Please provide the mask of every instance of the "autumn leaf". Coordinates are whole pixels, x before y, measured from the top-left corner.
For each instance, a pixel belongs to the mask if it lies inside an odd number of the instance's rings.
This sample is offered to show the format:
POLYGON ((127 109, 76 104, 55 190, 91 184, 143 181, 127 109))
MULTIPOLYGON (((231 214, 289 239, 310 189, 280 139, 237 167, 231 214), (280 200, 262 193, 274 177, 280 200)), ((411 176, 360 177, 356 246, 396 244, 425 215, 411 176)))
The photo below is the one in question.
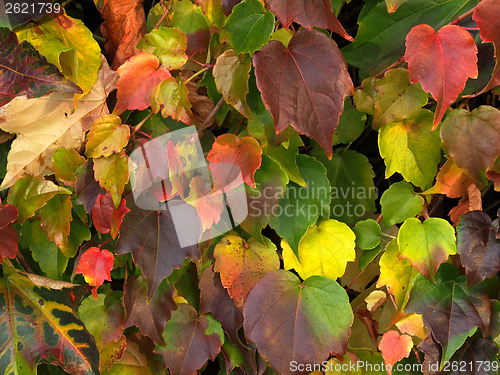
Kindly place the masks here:
POLYGON ((74 187, 76 180, 76 170, 87 160, 76 151, 76 150, 72 148, 68 149, 61 147, 52 155, 52 162, 55 173, 56 179, 62 183, 67 186, 74 187))
POLYGON ((96 247, 90 247, 81 257, 76 272, 83 274, 85 280, 89 285, 96 286, 92 291, 93 294, 97 301, 97 287, 103 284, 104 280, 111 281, 110 271, 112 270, 114 257, 108 250, 102 250, 96 247))
POLYGON ((346 39, 350 41, 354 40, 345 30, 332 12, 332 3, 328 0, 265 0, 266 4, 276 16, 284 27, 288 28, 292 22, 296 22, 306 28, 310 29, 314 27, 331 30, 346 39))
POLYGON ((261 159, 262 149, 257 141, 252 137, 244 137, 240 140, 235 134, 223 134, 216 139, 206 159, 210 162, 210 171, 213 173, 214 183, 213 191, 217 191, 222 188, 235 187, 243 181, 250 186, 255 186, 254 175, 261 163, 261 159), (242 181, 235 180, 241 171, 242 181))
POLYGON ((477 48, 474 41, 469 32, 456 25, 447 25, 443 27, 436 33, 430 25, 421 24, 412 28, 406 39, 406 50, 405 59, 408 64, 411 83, 420 82, 424 90, 431 93, 437 102, 432 131, 435 130, 450 104, 454 102, 465 87, 466 82, 468 78, 477 78, 478 73, 477 62, 477 48))
POLYGON ((113 113, 118 115, 127 109, 133 110, 134 109, 143 110, 154 104, 156 89, 160 83, 171 76, 170 72, 165 68, 160 66, 160 62, 157 56, 146 52, 142 52, 130 58, 117 69, 120 78, 117 84, 117 101, 113 113))
POLYGON ((18 242, 19 240, 17 232, 12 226, 11 224, 16 221, 18 215, 18 211, 15 206, 10 204, 6 204, 2 206, 0 201, 0 264, 2 264, 4 258, 12 258, 16 257, 18 250, 18 242))
POLYGON ((16 34, 5 28, 0 28, 0 65, 0 85, 1 89, 0 98, 0 107, 5 105, 11 101, 17 96, 22 95, 26 95, 28 99, 40 97, 53 92, 81 93, 82 91, 78 86, 62 75, 54 65, 47 62, 47 59, 40 54, 30 43, 26 42, 19 43, 16 34))
POLYGON ((182 32, 175 28, 171 28, 159 27, 146 34, 142 40, 137 45, 138 48, 145 52, 151 53, 157 56, 163 68, 170 70, 175 70, 180 68, 187 62, 188 58, 185 52, 187 47, 187 38, 182 32))
POLYGON ((177 78, 172 77, 168 78, 165 78, 159 85, 154 97, 154 102, 152 105, 153 110, 156 112, 161 109, 161 113, 164 118, 171 116, 174 120, 183 122, 189 126, 192 122, 193 115, 191 111, 191 104, 188 99, 188 91, 182 78, 180 77, 177 78))
POLYGON ((127 145, 130 135, 130 128, 126 125, 121 125, 121 119, 115 115, 104 115, 98 119, 90 126, 90 130, 87 136, 85 155, 90 158, 98 158, 102 156, 107 157, 114 153, 118 153, 127 145))
POLYGON ((204 231, 211 228, 214 224, 218 224, 220 222, 222 213, 225 208, 224 199, 224 195, 215 193, 213 195, 210 190, 205 187, 205 180, 200 176, 194 176, 190 183, 190 193, 185 201, 196 208, 197 213, 201 220, 204 231))
POLYGON ((100 194, 97 198, 94 206, 92 210, 92 218, 95 228, 101 233, 105 234, 110 232, 113 239, 117 237, 124 215, 130 211, 125 205, 125 201, 123 198, 118 209, 116 209, 111 195, 109 192, 104 195, 100 194))
POLYGON ((241 2, 243 0, 221 0, 221 3, 223 11, 226 16, 228 16, 231 14, 233 7, 241 2))
POLYGON ((474 179, 468 176, 463 169, 462 169, 455 164, 452 159, 448 159, 441 167, 436 177, 436 181, 433 187, 425 191, 424 194, 446 194, 447 197, 452 198, 459 198, 467 194, 467 189, 474 181, 474 179))
POLYGON ((344 98, 353 93, 353 85, 343 56, 334 41, 318 31, 304 29, 295 34, 287 48, 279 41, 271 41, 259 51, 254 54, 253 60, 258 87, 265 105, 271 112, 274 119, 274 125, 277 133, 282 132, 289 124, 298 132, 312 138, 316 139, 330 159, 332 155, 332 141, 333 133, 338 124, 339 118, 344 106, 344 98), (287 77, 286 80, 279 77, 287 77))
POLYGON ((70 234, 70 223, 72 220, 72 204, 70 195, 58 194, 54 196, 40 209, 39 214, 42 228, 47 234, 48 238, 56 244, 65 256, 69 256, 70 254, 68 238, 70 234))
POLYGON ((392 375, 392 366, 397 362, 404 358, 409 356, 413 343, 411 337, 405 334, 400 335, 396 330, 390 330, 383 334, 382 338, 379 344, 379 348, 382 353, 386 367, 388 368, 388 375, 392 375))
POLYGON ((385 0, 387 7, 387 12, 390 14, 394 13, 399 7, 399 6, 409 0, 385 0))
POLYGON ((94 164, 95 180, 98 181, 100 186, 110 192, 116 209, 119 207, 123 190, 129 179, 129 172, 128 157, 123 150, 120 154, 112 154, 108 157, 100 157, 94 160, 94 164))
POLYGON ((426 336, 423 323, 422 316, 419 314, 412 313, 414 314, 408 314, 395 323, 397 328, 403 333, 406 333, 412 336, 418 337, 422 340, 424 340, 426 336))

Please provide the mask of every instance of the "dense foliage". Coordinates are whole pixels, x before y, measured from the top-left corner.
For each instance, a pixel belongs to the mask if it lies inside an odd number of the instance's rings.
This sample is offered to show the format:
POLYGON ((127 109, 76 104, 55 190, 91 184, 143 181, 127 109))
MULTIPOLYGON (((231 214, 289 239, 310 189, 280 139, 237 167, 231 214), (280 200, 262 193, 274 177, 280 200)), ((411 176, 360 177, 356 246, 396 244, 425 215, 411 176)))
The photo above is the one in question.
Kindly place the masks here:
POLYGON ((500 234, 498 214, 500 183, 500 111, 496 108, 500 82, 500 8, 497 0, 172 0, 150 1, 95 0, 91 2, 42 3, 33 1, 0 3, 0 374, 171 374, 175 375, 208 374, 498 374, 500 338, 500 234))

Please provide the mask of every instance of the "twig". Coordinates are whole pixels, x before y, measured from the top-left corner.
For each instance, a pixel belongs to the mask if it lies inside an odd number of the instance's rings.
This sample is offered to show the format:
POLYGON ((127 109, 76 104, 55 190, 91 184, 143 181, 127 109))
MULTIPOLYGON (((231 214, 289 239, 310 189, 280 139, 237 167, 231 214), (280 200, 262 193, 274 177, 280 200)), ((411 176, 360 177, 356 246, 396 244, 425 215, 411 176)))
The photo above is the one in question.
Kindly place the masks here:
POLYGON ((377 217, 376 222, 379 223, 380 223, 383 217, 382 213, 377 217))
POLYGON ((169 3, 168 7, 166 6, 164 0, 161 0, 161 4, 164 11, 164 13, 158 22, 155 26, 154 29, 157 29, 160 25, 163 20, 164 20, 168 13, 170 9, 171 5, 171 0, 169 3))
POLYGON ((474 8, 466 12, 459 16, 450 23, 452 25, 457 25, 466 18, 473 14, 475 10, 478 7, 474 7, 474 8))
POLYGON ((201 134, 210 123, 214 120, 216 115, 221 108, 224 103, 224 98, 221 98, 219 101, 210 113, 206 118, 198 131, 198 134, 201 134))
POLYGON ((357 280, 359 278, 366 268, 364 268, 353 280, 349 285, 346 290, 346 292, 349 291, 352 286, 357 280))
POLYGON ((148 119, 152 116, 154 112, 152 110, 141 122, 132 129, 132 134, 134 134, 138 131, 140 130, 140 129, 148 119))
POLYGON ((211 66, 205 66, 205 67, 201 69, 197 72, 190 76, 184 83, 186 85, 195 78, 202 74, 206 71, 213 67, 211 66))
POLYGON ((382 76, 389 70, 403 63, 404 61, 404 56, 401 56, 398 60, 380 72, 374 76, 374 78, 378 78, 382 76))
POLYGON ((20 251, 18 251, 17 256, 18 259, 23 266, 25 268, 26 272, 33 273, 32 269, 30 267, 23 256, 20 251))

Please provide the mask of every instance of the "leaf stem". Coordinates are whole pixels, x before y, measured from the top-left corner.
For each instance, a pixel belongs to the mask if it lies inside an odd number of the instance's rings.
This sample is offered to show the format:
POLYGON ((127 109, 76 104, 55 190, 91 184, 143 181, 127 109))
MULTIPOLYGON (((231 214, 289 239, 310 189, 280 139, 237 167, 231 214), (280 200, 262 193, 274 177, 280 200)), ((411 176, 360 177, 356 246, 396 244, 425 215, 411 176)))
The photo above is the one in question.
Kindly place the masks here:
POLYGON ((134 134, 138 131, 140 130, 140 129, 148 119, 152 116, 154 112, 152 110, 141 122, 132 129, 132 134, 134 134))
POLYGON ((457 25, 466 18, 473 14, 477 6, 459 16, 450 23, 452 25, 457 25))
POLYGON ((224 103, 224 98, 222 97, 210 113, 205 119, 201 127, 198 131, 198 134, 201 134, 206 127, 210 124, 212 120, 214 120, 217 113, 221 108, 224 103))
POLYGON ((404 56, 401 56, 397 61, 390 65, 386 68, 374 76, 373 78, 378 78, 382 76, 389 70, 401 64, 405 61, 404 58, 404 56))
POLYGON ((186 85, 195 78, 202 74, 206 71, 213 67, 211 66, 205 66, 205 67, 201 69, 197 72, 190 76, 184 83, 186 85))

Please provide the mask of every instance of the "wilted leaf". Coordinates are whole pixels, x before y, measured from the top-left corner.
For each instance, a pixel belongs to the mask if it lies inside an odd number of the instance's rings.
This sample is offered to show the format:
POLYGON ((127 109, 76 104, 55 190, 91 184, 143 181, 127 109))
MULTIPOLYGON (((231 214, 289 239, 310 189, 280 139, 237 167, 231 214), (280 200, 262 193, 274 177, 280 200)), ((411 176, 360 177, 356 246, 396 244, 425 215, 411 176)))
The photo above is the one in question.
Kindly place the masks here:
POLYGON ((465 87, 468 77, 476 79, 478 74, 477 61, 477 48, 473 39, 469 32, 456 25, 447 25, 443 27, 436 33, 432 27, 425 24, 421 24, 412 28, 406 37, 406 52, 405 57, 410 75, 410 83, 420 82, 424 90, 431 93, 437 102, 432 131, 437 127, 450 104, 454 102, 465 87))
POLYGON ((413 118, 386 124, 380 129, 378 141, 381 156, 382 156, 387 167, 385 173, 386 178, 390 177, 396 172, 400 173, 406 180, 423 189, 430 187, 433 181, 437 171, 437 166, 441 159, 441 144, 439 134, 431 131, 433 114, 430 110, 423 109, 413 118))
POLYGON ((0 327, 3 334, 4 344, 0 360, 2 364, 3 373, 29 374, 35 371, 35 367, 42 361, 62 366, 64 370, 77 375, 90 375, 99 374, 99 354, 94 340, 73 310, 69 290, 57 290, 37 286, 27 277, 18 273, 13 269, 4 265, 4 276, 0 280, 0 327))
POLYGON ((411 349, 413 346, 413 342, 410 336, 403 334, 400 336, 398 332, 394 330, 390 330, 383 334, 382 338, 379 344, 379 348, 382 353, 384 360, 386 366, 391 368, 391 369, 388 369, 388 375, 392 375, 392 366, 397 362, 402 359, 409 356, 411 349))
MULTIPOLYGON (((98 287, 103 284, 104 280, 111 281, 110 272, 112 270, 114 257, 108 250, 102 250, 96 247, 90 247, 81 257, 76 272, 83 274, 86 282, 90 285, 98 287)), ((93 288, 92 293, 97 300, 97 288, 93 288)))
POLYGON ((207 159, 210 163, 210 170, 213 174, 214 182, 213 190, 216 191, 229 186, 233 182, 237 184, 244 182, 251 186, 255 187, 254 174, 261 164, 261 159, 262 149, 257 141, 253 138, 248 136, 244 137, 240 140, 236 135, 227 133, 220 136, 215 140, 209 153, 207 159), (234 181, 237 176, 238 172, 241 172, 242 180, 234 181), (235 167, 228 168, 228 164, 239 168, 239 171, 235 167))
POLYGON ((442 146, 447 155, 453 160, 458 167, 463 169, 468 175, 481 182, 486 183, 485 173, 493 164, 495 160, 500 154, 500 111, 494 107, 488 106, 481 106, 470 113, 465 109, 457 109, 449 114, 443 123, 440 131, 442 142, 442 146))
POLYGON ((352 230, 344 223, 331 219, 322 221, 319 225, 311 225, 306 233, 299 242, 298 251, 298 259, 286 241, 282 239, 283 257, 285 269, 295 268, 300 277, 304 279, 314 275, 326 276, 334 280, 343 275, 348 261, 354 261, 355 257, 355 236, 352 230), (300 260, 298 269, 293 266, 300 260))
POLYGON ((214 319, 211 315, 203 315, 199 316, 195 309, 191 306, 187 304, 181 304, 178 310, 174 311, 171 318, 166 324, 163 336, 168 346, 157 345, 155 352, 163 355, 164 362, 172 375, 194 375, 198 369, 202 367, 208 359, 215 359, 224 340, 224 334, 219 322, 214 319))
POLYGON ((162 281, 151 298, 148 298, 148 293, 146 279, 142 276, 133 275, 128 278, 124 288, 124 292, 123 303, 125 307, 126 317, 124 321, 124 328, 136 326, 141 330, 142 334, 149 336, 153 341, 164 343, 162 335, 165 327, 165 323, 171 318, 171 311, 178 309, 172 297, 175 291, 166 279, 162 281))
POLYGON ((129 179, 129 172, 128 157, 123 150, 120 154, 112 154, 108 157, 100 157, 94 160, 94 166, 95 180, 98 181, 100 186, 110 192, 116 209, 119 207, 121 200, 121 195, 129 179))
POLYGON ((105 195, 99 194, 99 195, 92 210, 92 218, 95 228, 101 233, 105 234, 110 232, 113 239, 117 237, 122 221, 124 215, 130 211, 125 205, 125 201, 123 198, 118 208, 116 210, 110 193, 106 193, 105 195))
POLYGON ((249 90, 248 85, 249 76, 251 68, 251 59, 247 54, 239 55, 234 50, 228 50, 219 56, 213 69, 213 74, 218 91, 222 93, 226 103, 233 106, 244 116, 251 119, 253 118, 252 113, 246 102, 246 96, 249 90))
POLYGON ((126 125, 121 125, 121 119, 115 115, 104 115, 97 120, 91 125, 89 133, 87 135, 87 140, 85 152, 85 155, 90 158, 98 158, 102 156, 107 157, 114 153, 118 153, 127 145, 130 134, 130 128, 126 125))
POLYGON ((276 252, 276 246, 268 239, 264 237, 265 245, 260 244, 252 237, 248 242, 237 236, 233 235, 229 235, 221 239, 215 248, 214 253, 215 262, 214 271, 220 272, 221 281, 238 308, 242 309, 245 299, 252 288, 263 276, 272 271, 279 269, 279 258, 276 252))
POLYGON ((16 34, 6 28, 0 28, 0 49, 2 52, 0 55, 0 83, 1 87, 0 98, 0 107, 10 102, 18 95, 25 95, 29 98, 35 98, 43 96, 53 92, 82 93, 80 88, 61 74, 55 66, 47 62, 47 59, 34 49, 32 45, 27 42, 19 44, 16 34))
POLYGON ((273 116, 276 132, 282 132, 289 124, 298 132, 316 140, 325 151, 328 157, 332 157, 332 139, 333 133, 338 124, 339 118, 344 106, 344 98, 353 93, 353 85, 343 56, 333 40, 316 30, 300 30, 290 41, 288 49, 279 41, 271 41, 259 51, 254 54, 253 63, 256 69, 257 86, 262 94, 262 100, 273 116), (279 77, 287 77, 286 81, 279 77))
POLYGON ((471 211, 464 214, 460 217, 460 221, 457 226, 457 251, 460 256, 461 263, 464 266, 467 277, 467 287, 472 286, 477 284, 487 278, 495 275, 500 269, 500 258, 498 255, 500 252, 500 241, 496 237, 498 229, 498 219, 493 223, 488 215, 481 211, 471 211))
POLYGON ((383 220, 386 227, 402 222, 409 218, 417 216, 422 210, 424 206, 424 198, 414 192, 414 189, 412 185, 405 181, 401 181, 391 185, 382 195, 381 201, 383 220))
POLYGON ((146 32, 146 22, 143 4, 144 0, 133 0, 124 2, 111 0, 103 0, 102 6, 99 10, 104 21, 101 25, 101 32, 106 41, 104 48, 108 54, 112 69, 115 70, 128 59, 140 51, 136 47, 146 32))
POLYGON ((417 275, 413 283, 408 303, 405 309, 407 313, 418 313, 422 315, 425 326, 432 330, 432 335, 443 347, 441 365, 450 359, 455 351, 461 347, 467 337, 473 335, 478 326, 484 330, 488 328, 490 316, 490 303, 486 290, 480 285, 467 289, 465 285, 465 276, 460 276, 458 269, 445 262, 436 273, 436 283, 432 282, 422 275, 417 275))
POLYGON ((387 297, 386 293, 380 290, 375 290, 369 294, 365 299, 366 305, 367 310, 371 312, 375 312, 381 305, 387 301, 387 297))
POLYGON ((297 276, 286 270, 277 270, 269 273, 261 279, 251 290, 245 302, 244 309, 244 327, 246 339, 256 343, 260 355, 268 360, 279 374, 288 375, 295 374, 290 365, 292 361, 302 364, 317 364, 327 359, 332 351, 343 356, 347 349, 347 339, 353 319, 353 315, 346 292, 337 282, 323 276, 313 276, 301 283, 297 276))
POLYGON ((53 166, 57 180, 63 183, 67 186, 74 187, 76 180, 76 170, 86 161, 84 157, 80 155, 77 151, 72 148, 68 149, 61 147, 52 155, 52 160, 53 166))
POLYGON ((57 66, 60 72, 77 84, 83 91, 83 95, 87 94, 91 89, 98 76, 98 73, 101 66, 101 50, 99 45, 93 36, 91 31, 87 28, 81 20, 70 17, 63 11, 60 13, 49 13, 36 22, 31 22, 21 27, 16 28, 16 33, 19 39, 28 41, 51 63, 57 66))
POLYGON ((70 233, 70 223, 72 220, 72 204, 70 195, 55 195, 41 208, 39 214, 42 228, 47 234, 49 239, 54 242, 65 256, 70 257, 68 237, 70 233))
POLYGON ((187 62, 188 58, 185 52, 187 47, 187 38, 182 32, 175 28, 171 28, 159 27, 146 34, 142 40, 138 43, 137 48, 157 56, 163 68, 170 70, 175 70, 180 68, 187 62))
POLYGON ((455 164, 452 159, 448 159, 441 167, 436 177, 436 182, 434 186, 423 193, 428 194, 445 194, 450 198, 459 198, 467 195, 467 189, 474 181, 474 179, 468 176, 463 169, 462 169, 455 164))
POLYGON ((310 29, 314 27, 331 30, 348 40, 353 42, 353 38, 349 36, 335 16, 332 11, 332 3, 328 0, 265 0, 265 2, 280 21, 283 27, 288 28, 292 21, 299 23, 304 27, 310 29))
POLYGON ((107 345, 100 349, 100 365, 101 375, 105 371, 110 369, 116 362, 122 358, 126 350, 127 344, 126 336, 122 335, 117 342, 111 341, 107 345))
POLYGON ((265 10, 264 5, 258 0, 246 0, 236 5, 233 9, 226 23, 225 28, 228 34, 228 39, 232 46, 236 54, 247 53, 251 55, 258 50, 268 42, 274 26, 274 17, 272 13, 265 10))
POLYGON ((117 86, 117 101, 113 113, 120 114, 127 109, 133 110, 134 109, 143 110, 154 104, 156 89, 160 83, 171 76, 170 72, 165 68, 160 66, 160 62, 157 56, 147 52, 143 52, 129 58, 123 65, 118 68, 117 72, 120 76, 117 86))

